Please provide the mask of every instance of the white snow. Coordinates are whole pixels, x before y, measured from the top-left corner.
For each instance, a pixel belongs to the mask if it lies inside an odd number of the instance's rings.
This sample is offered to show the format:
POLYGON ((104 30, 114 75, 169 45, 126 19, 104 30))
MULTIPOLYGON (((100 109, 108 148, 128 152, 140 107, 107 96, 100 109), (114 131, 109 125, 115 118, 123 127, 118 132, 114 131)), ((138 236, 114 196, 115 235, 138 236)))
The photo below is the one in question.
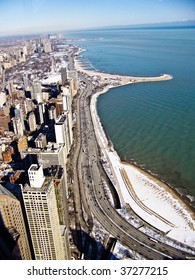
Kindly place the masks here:
POLYGON ((96 100, 98 95, 107 91, 108 88, 102 92, 92 96, 91 103, 91 108, 92 118, 96 133, 97 139, 101 148, 102 154, 102 158, 105 162, 107 172, 112 182, 116 182, 115 186, 118 192, 123 207, 127 202, 139 216, 147 222, 165 233, 170 237, 178 241, 195 248, 195 220, 194 215, 182 200, 171 191, 169 187, 152 176, 136 167, 130 164, 125 164, 121 162, 119 156, 109 144, 104 132, 96 110, 96 100))
POLYGON ((61 81, 61 74, 54 73, 56 74, 50 74, 48 78, 42 80, 42 83, 45 84, 49 84, 56 83, 61 81))

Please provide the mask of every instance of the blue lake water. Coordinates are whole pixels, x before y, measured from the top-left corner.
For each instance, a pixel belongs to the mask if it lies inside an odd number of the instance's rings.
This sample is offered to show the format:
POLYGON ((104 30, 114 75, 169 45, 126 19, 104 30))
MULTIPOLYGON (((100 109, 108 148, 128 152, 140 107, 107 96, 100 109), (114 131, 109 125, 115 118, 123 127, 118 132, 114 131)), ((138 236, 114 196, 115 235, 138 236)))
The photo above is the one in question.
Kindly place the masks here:
POLYGON ((87 68, 99 71, 123 75, 148 76, 157 76, 163 73, 171 74, 174 78, 170 81, 135 84, 112 89, 107 93, 100 96, 97 103, 98 113, 105 129, 112 141, 114 146, 121 158, 134 162, 146 170, 155 174, 160 178, 173 186, 184 187, 195 196, 195 28, 186 28, 134 29, 126 28, 103 30, 92 30, 68 33, 64 36, 75 40, 74 44, 86 49, 81 55, 80 59, 84 62, 87 68), (81 41, 77 39, 86 39, 81 41))

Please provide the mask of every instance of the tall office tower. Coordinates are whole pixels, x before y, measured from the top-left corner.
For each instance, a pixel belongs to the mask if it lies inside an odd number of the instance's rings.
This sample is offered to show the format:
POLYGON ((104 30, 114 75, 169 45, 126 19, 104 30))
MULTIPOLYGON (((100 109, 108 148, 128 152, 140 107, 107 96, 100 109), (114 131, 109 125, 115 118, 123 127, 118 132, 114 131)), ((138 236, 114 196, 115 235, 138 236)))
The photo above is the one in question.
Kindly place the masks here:
POLYGON ((52 178, 45 178, 43 175, 42 167, 35 164, 31 165, 28 171, 30 182, 30 187, 27 183, 23 188, 22 193, 29 227, 35 256, 35 260, 61 260, 65 259, 65 255, 63 243, 63 239, 61 233, 57 204, 55 193, 54 184, 52 178))
POLYGON ((61 83, 63 87, 67 82, 68 81, 67 76, 67 71, 66 67, 61 67, 61 83))
POLYGON ((16 235, 16 239, 18 250, 19 248, 18 255, 18 259, 29 260, 31 259, 31 254, 27 236, 24 220, 21 207, 20 201, 10 192, 0 184, 0 215, 4 225, 8 230, 8 231, 12 230, 12 232, 14 231, 16 235))
POLYGON ((56 142, 57 143, 61 144, 59 143, 65 144, 66 152, 68 154, 69 154, 70 148, 70 140, 69 133, 68 120, 67 116, 63 115, 60 115, 56 122, 54 126, 55 130, 56 142))
POLYGON ((15 107, 14 111, 15 117, 15 118, 20 119, 20 121, 22 125, 23 131, 25 128, 24 122, 23 111, 21 105, 22 104, 17 104, 15 107))
POLYGON ((28 120, 29 128, 31 132, 35 131, 37 127, 36 120, 36 118, 34 112, 30 112, 29 117, 28 115, 28 120))
POLYGON ((22 124, 20 118, 17 118, 15 117, 11 119, 13 125, 14 133, 15 135, 22 136, 24 135, 23 125, 22 124))
POLYGON ((39 123, 42 124, 44 123, 44 121, 45 117, 44 119, 45 113, 45 104, 43 103, 39 103, 38 105, 39 119, 39 123))

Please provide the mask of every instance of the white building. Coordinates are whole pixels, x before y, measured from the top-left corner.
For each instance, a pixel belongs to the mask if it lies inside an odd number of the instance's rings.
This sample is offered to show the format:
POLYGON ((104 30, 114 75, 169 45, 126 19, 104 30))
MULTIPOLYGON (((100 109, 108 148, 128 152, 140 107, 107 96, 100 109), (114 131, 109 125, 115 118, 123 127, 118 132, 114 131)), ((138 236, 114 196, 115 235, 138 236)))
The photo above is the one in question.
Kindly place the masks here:
POLYGON ((6 93, 4 92, 0 92, 0 107, 4 107, 3 106, 6 102, 6 93))
POLYGON ((60 116, 56 121, 56 122, 54 126, 55 129, 56 143, 61 144, 65 144, 65 146, 67 154, 69 153, 70 149, 70 141, 69 132, 68 119, 66 115, 60 115, 60 116))
POLYGON ((62 95, 63 109, 65 113, 68 118, 68 124, 69 136, 69 140, 71 146, 73 141, 72 124, 72 98, 71 94, 70 89, 69 87, 64 87, 62 88, 63 90, 62 95))
POLYGON ((30 185, 33 188, 41 188, 45 179, 44 175, 43 174, 43 169, 41 165, 39 166, 36 164, 32 164, 30 168, 28 170, 28 174, 30 185))

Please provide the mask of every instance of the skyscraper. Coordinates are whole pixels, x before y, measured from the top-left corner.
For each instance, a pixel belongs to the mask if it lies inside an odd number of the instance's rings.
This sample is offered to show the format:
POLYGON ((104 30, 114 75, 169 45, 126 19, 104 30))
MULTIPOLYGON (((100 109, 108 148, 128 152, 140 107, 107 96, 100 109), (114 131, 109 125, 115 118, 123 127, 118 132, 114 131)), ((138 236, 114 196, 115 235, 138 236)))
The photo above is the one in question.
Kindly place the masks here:
POLYGON ((63 87, 67 82, 67 71, 66 67, 61 67, 61 83, 63 87))
POLYGON ((24 220, 20 202, 15 196, 0 184, 0 215, 4 225, 8 230, 13 232, 14 231, 16 235, 15 234, 18 249, 19 249, 18 255, 18 259, 22 259, 27 260, 31 259, 31 254, 27 236, 24 220))
POLYGON ((22 123, 20 118, 17 118, 15 117, 11 119, 12 122, 15 135, 22 136, 24 135, 24 131, 22 123))
POLYGON ((14 111, 15 115, 15 118, 20 119, 20 120, 23 130, 25 129, 24 122, 23 110, 22 109, 21 104, 17 104, 15 107, 14 111))
POLYGON ((35 260, 60 260, 65 259, 65 255, 59 220, 57 204, 55 193, 54 184, 53 180, 50 178, 45 178, 43 175, 42 167, 35 164, 30 166, 28 171, 30 182, 30 187, 27 183, 24 187, 22 191, 25 208, 30 230, 31 237, 35 256, 35 260))
POLYGON ((65 144, 66 152, 68 154, 70 150, 70 143, 69 132, 68 119, 66 115, 60 115, 60 116, 56 121, 55 125, 54 126, 55 129, 56 143, 63 144, 65 144))
POLYGON ((78 80, 77 71, 73 70, 68 72, 69 76, 68 74, 69 77, 68 77, 70 81, 71 91, 73 96, 77 93, 78 87, 78 80))
POLYGON ((29 117, 28 115, 28 120, 29 128, 31 132, 35 131, 37 126, 36 123, 36 118, 34 112, 30 112, 29 117))
POLYGON ((63 87, 62 97, 63 109, 68 118, 68 123, 69 139, 69 140, 71 146, 73 141, 72 124, 72 97, 70 92, 70 88, 68 87, 63 87))
POLYGON ((45 109, 45 104, 43 103, 39 103, 38 105, 39 119, 39 123, 42 124, 44 123, 45 109))

